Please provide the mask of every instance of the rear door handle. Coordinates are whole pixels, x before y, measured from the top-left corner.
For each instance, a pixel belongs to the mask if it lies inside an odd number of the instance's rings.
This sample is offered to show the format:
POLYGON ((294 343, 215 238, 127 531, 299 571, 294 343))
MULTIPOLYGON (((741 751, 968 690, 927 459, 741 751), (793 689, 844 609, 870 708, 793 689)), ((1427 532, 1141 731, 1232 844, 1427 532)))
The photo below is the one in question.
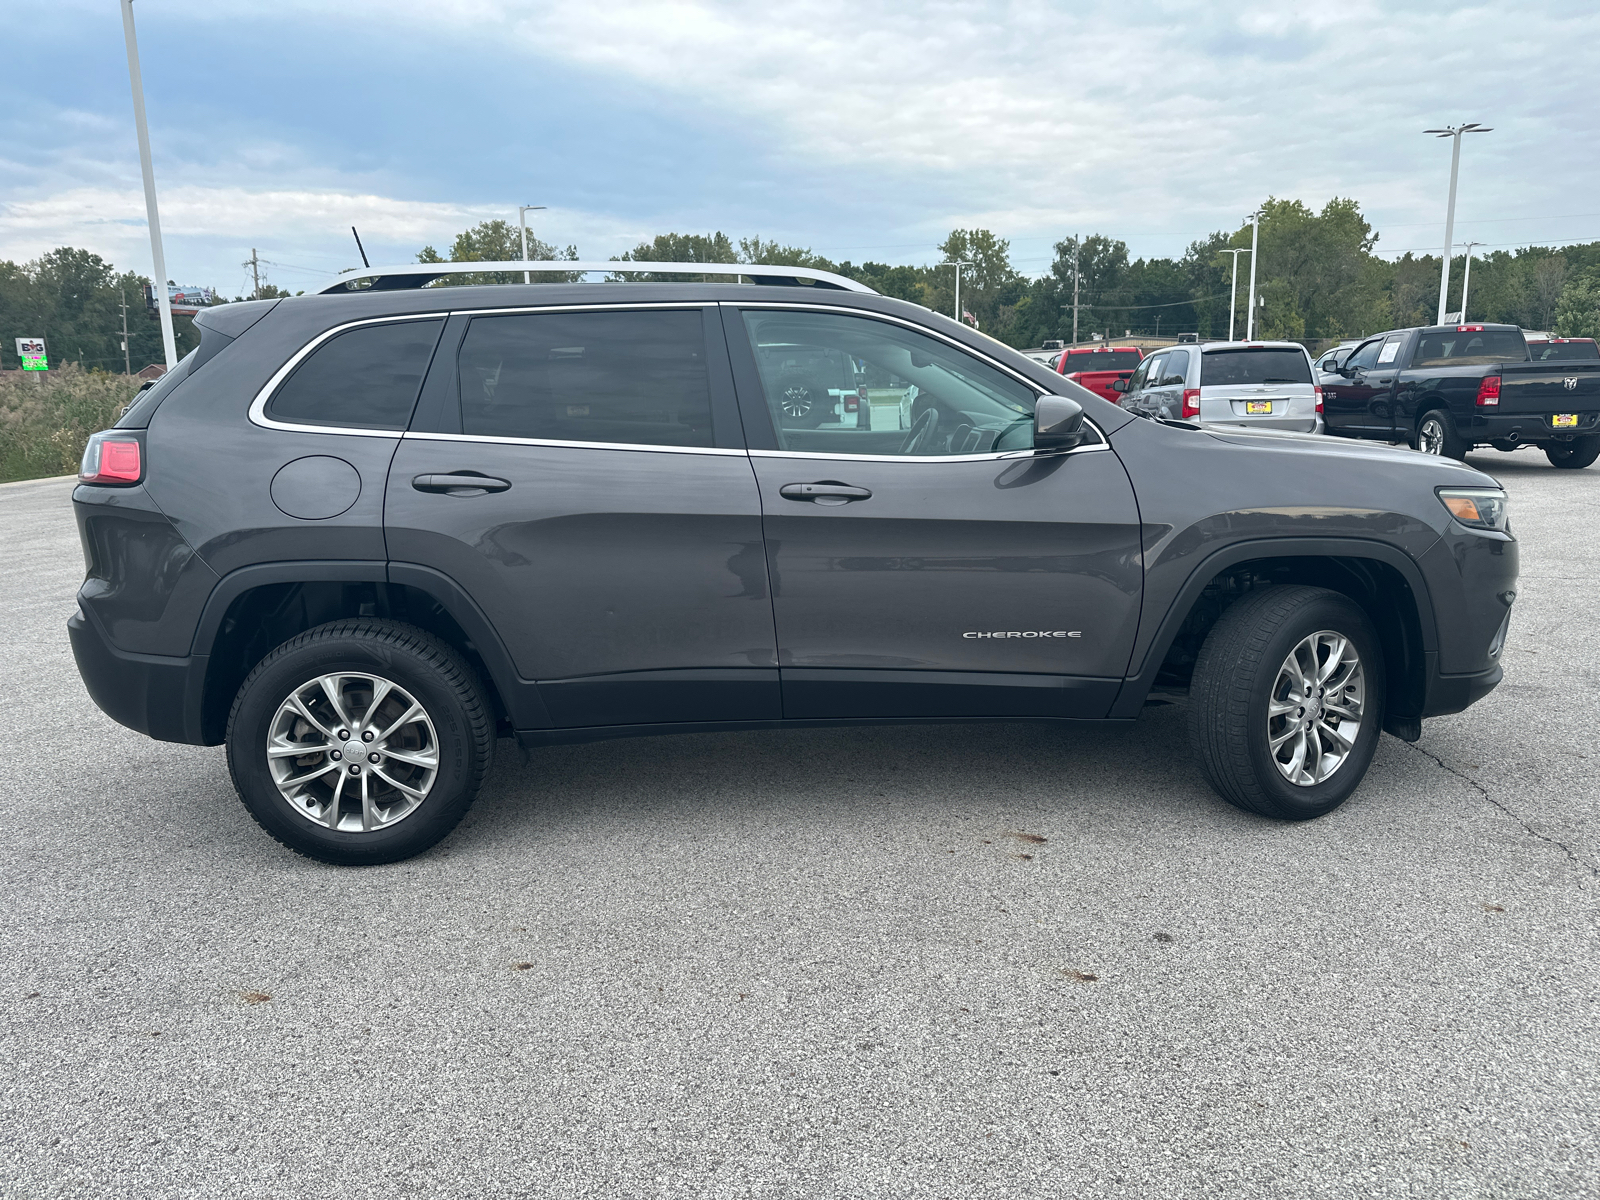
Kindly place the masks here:
POLYGON ((827 505, 839 505, 868 499, 873 495, 869 489, 849 485, 834 481, 821 481, 813 483, 795 483, 784 485, 780 488, 780 494, 783 498, 796 501, 819 503, 827 505))
POLYGON ((415 476, 411 484, 415 490, 461 497, 479 496, 491 492, 502 492, 511 488, 511 482, 470 472, 459 472, 447 474, 426 474, 415 476))

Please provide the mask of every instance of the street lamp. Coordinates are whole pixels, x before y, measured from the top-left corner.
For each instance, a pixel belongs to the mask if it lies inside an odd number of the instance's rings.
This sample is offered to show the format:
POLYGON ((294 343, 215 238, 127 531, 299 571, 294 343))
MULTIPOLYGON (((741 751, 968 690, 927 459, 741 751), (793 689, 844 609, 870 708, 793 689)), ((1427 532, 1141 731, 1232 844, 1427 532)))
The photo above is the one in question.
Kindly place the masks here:
POLYGON ((154 279, 166 366, 169 371, 178 365, 166 268, 160 227, 144 101, 142 81, 131 0, 122 0, 122 12, 135 118, 153 257, 154 279))
POLYGON ((1462 296, 1459 318, 1462 323, 1467 322, 1467 308, 1470 279, 1470 267, 1473 249, 1484 243, 1472 241, 1463 244, 1466 250, 1466 257, 1464 273, 1462 296))
MULTIPOLYGON (((528 258, 526 215, 528 211, 544 211, 547 206, 523 205, 519 207, 519 225, 521 233, 521 257, 525 262, 528 258)), ((524 275, 524 284, 531 283, 531 274, 525 270, 524 275)))
POLYGON ((1230 292, 1230 307, 1229 342, 1234 340, 1237 283, 1237 256, 1241 253, 1252 253, 1249 249, 1239 248, 1237 249, 1226 249, 1221 252, 1233 255, 1232 264, 1232 280, 1230 292))
POLYGON ((955 270, 955 318, 959 324, 961 318, 961 310, 959 297, 960 291, 960 278, 961 268, 975 265, 971 262, 954 260, 936 264, 940 266, 953 266, 955 270))
POLYGON ((1447 208, 1447 217, 1436 323, 1443 325, 1447 299, 1447 291, 1453 242, 1453 228, 1456 200, 1461 137, 1465 133, 1484 133, 1492 131, 1492 127, 1484 127, 1476 123, 1467 123, 1460 126, 1447 126, 1441 129, 1431 129, 1424 132, 1442 138, 1448 137, 1453 139, 1452 159, 1447 208))
POLYGON ((1249 287, 1249 312, 1247 318, 1247 341, 1253 340, 1255 315, 1257 269, 1258 254, 1259 220, 1265 210, 1258 209, 1248 215, 1252 225, 1252 245, 1250 249, 1252 260, 1249 287))

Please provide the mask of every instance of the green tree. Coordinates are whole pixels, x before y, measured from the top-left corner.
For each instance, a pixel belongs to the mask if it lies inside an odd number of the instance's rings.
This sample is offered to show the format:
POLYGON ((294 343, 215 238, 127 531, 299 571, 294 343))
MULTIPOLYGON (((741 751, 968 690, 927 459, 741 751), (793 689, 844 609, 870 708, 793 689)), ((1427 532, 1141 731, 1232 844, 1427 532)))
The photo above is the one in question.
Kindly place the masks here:
MULTIPOLYGON (((458 234, 453 241, 449 259, 443 258, 432 245, 425 246, 416 258, 420 263, 522 261, 521 229, 500 218, 483 222, 458 234)), ((578 255, 576 245, 570 245, 562 252, 529 232, 528 237, 528 259, 549 261, 563 259, 576 262, 578 255)), ((507 276, 495 273, 464 273, 444 277, 432 286, 467 286, 477 284, 507 282, 507 276)), ((574 282, 582 277, 572 272, 533 272, 532 277, 534 282, 574 282)))
POLYGON ((1556 305, 1554 331, 1559 337, 1582 337, 1600 339, 1600 270, 1591 270, 1567 282, 1556 305))

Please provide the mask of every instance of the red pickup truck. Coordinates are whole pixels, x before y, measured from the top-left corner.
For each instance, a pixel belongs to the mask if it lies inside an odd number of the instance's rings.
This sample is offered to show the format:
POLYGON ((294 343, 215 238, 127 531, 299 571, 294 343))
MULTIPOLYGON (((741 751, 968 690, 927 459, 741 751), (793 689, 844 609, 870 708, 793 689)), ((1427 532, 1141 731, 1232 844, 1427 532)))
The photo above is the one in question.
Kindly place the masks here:
POLYGON ((1129 379, 1145 356, 1139 348, 1130 346, 1102 346, 1066 349, 1053 364, 1058 373, 1114 403, 1119 402, 1120 396, 1112 387, 1113 381, 1129 379))

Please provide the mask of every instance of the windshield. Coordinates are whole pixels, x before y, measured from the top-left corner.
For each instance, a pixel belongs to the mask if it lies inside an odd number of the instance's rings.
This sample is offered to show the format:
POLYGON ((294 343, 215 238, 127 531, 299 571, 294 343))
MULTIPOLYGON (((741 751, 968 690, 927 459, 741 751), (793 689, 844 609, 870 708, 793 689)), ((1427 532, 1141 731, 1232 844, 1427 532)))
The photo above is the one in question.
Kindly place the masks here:
POLYGON ((1068 352, 1062 373, 1067 374, 1089 371, 1133 370, 1142 359, 1138 350, 1087 350, 1068 352))
POLYGON ((1600 359, 1600 346, 1594 339, 1573 339, 1562 341, 1553 341, 1542 343, 1529 343, 1529 351, 1533 360, 1540 361, 1583 359, 1590 360, 1600 359))
POLYGON ((1444 366, 1473 365, 1482 363, 1528 361, 1528 349, 1520 330, 1479 329, 1429 331, 1423 335, 1416 354, 1415 366, 1444 366))
POLYGON ((1310 367, 1304 351, 1287 348, 1241 348, 1206 352, 1202 360, 1201 386, 1228 386, 1285 383, 1311 384, 1310 367))

